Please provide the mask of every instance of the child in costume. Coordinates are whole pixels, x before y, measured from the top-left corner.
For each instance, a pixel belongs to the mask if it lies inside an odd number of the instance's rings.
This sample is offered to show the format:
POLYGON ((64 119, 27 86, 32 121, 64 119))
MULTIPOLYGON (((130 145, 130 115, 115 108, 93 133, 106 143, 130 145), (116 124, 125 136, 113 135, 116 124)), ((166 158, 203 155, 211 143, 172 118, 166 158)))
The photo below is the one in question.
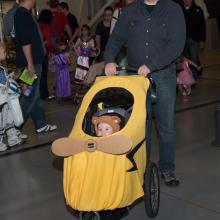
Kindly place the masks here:
POLYGON ((78 39, 74 47, 76 53, 78 57, 77 62, 77 66, 75 74, 75 79, 80 82, 81 81, 82 82, 85 78, 94 59, 97 55, 96 52, 94 39, 91 37, 90 33, 90 29, 88 25, 83 25, 81 29, 81 35, 78 39))
MULTIPOLYGON (((15 125, 20 126, 23 122, 23 118, 18 98, 19 96, 19 90, 17 85, 15 81, 12 79, 10 77, 7 73, 6 69, 2 66, 0 66, 0 151, 5 151, 7 148, 7 146, 11 147, 22 143, 23 142, 18 131, 16 130, 15 125), (3 142, 5 136, 7 136, 7 145, 3 142)), ((0 62, 5 60, 6 58, 6 50, 4 44, 0 43, 0 62)))
POLYGON ((121 120, 118 116, 104 115, 103 116, 95 117, 92 118, 92 122, 95 128, 96 134, 98 137, 102 137, 110 135, 114 133, 115 133, 120 130, 120 126, 121 120))
POLYGON ((54 57, 55 70, 56 78, 56 96, 59 98, 67 98, 71 96, 71 84, 69 70, 69 54, 70 53, 66 52, 66 45, 65 47, 64 45, 59 47, 59 51, 54 57))
POLYGON ((177 75, 177 83, 179 91, 180 91, 184 101, 188 101, 188 98, 191 92, 191 87, 194 83, 195 85, 195 80, 193 77, 192 72, 189 65, 190 65, 196 68, 198 71, 201 70, 201 66, 199 66, 190 60, 183 56, 182 56, 179 61, 178 65, 177 66, 177 71, 179 71, 177 75))

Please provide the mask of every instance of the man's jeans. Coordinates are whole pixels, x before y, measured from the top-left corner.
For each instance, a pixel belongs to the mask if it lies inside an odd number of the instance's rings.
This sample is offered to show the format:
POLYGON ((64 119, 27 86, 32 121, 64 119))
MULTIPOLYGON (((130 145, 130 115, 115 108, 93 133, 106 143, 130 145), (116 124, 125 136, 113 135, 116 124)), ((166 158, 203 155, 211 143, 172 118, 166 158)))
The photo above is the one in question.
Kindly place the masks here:
POLYGON ((160 155, 159 166, 160 172, 171 172, 175 170, 175 148, 176 142, 175 119, 175 115, 176 93, 176 77, 175 66, 171 66, 173 67, 158 72, 152 73, 152 77, 155 82, 157 91, 157 103, 153 106, 154 114, 155 112, 156 125, 159 137, 160 155))
POLYGON ((21 101, 20 101, 23 114, 24 118, 24 120, 27 120, 30 115, 32 119, 36 130, 37 129, 44 127, 46 125, 45 114, 40 98, 40 81, 42 69, 42 65, 40 64, 37 65, 35 65, 35 67, 36 73, 38 77, 36 81, 35 81, 33 85, 33 89, 29 97, 22 95, 21 101))
MULTIPOLYGON (((199 42, 195 41, 190 38, 187 38, 185 46, 184 53, 185 56, 196 64, 198 65, 200 64, 198 52, 199 50, 199 42)), ((197 71, 194 67, 190 67, 192 68, 193 77, 196 78, 198 77, 198 69, 197 71)))

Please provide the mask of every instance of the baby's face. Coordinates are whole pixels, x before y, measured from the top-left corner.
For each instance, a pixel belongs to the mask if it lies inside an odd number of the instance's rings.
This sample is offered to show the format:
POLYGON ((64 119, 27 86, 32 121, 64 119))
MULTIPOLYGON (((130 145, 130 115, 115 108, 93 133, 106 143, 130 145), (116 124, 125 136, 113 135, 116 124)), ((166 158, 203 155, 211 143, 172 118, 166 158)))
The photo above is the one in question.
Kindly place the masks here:
POLYGON ((99 123, 98 125, 98 129, 97 136, 101 137, 102 136, 107 136, 112 134, 113 133, 113 129, 112 128, 109 124, 105 123, 99 123))

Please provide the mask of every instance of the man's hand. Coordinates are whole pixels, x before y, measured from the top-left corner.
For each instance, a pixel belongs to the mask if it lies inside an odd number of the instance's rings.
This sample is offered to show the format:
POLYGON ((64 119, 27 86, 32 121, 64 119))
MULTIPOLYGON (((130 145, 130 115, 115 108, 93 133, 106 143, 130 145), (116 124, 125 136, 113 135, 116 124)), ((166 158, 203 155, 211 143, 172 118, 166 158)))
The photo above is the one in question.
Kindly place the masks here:
POLYGON ((142 65, 138 70, 138 74, 146 77, 151 71, 150 70, 146 65, 142 65))
POLYGON ((29 74, 30 78, 33 78, 36 73, 36 72, 35 68, 33 64, 28 64, 28 76, 29 74))
POLYGON ((118 74, 117 73, 117 69, 118 65, 115 63, 109 63, 105 65, 105 75, 109 76, 114 75, 118 74))

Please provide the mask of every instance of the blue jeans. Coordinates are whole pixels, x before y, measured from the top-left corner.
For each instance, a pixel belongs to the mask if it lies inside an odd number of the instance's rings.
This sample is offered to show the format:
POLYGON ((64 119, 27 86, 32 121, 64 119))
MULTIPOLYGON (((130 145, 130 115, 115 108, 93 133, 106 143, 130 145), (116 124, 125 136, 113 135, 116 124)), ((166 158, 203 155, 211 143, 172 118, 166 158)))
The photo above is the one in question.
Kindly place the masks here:
POLYGON ((160 71, 152 73, 152 77, 155 82, 157 91, 157 101, 155 105, 153 105, 153 110, 155 114, 156 126, 159 138, 160 155, 159 164, 159 168, 161 172, 171 172, 175 170, 175 150, 176 140, 175 119, 175 115, 176 93, 176 77, 175 66, 170 67, 170 68, 160 71))
POLYGON ((33 85, 33 89, 30 95, 31 96, 25 97, 27 96, 22 95, 21 100, 20 102, 24 118, 25 122, 27 120, 30 115, 36 129, 38 129, 43 127, 46 125, 45 114, 40 98, 40 81, 42 69, 42 65, 40 64, 37 65, 35 65, 35 67, 36 73, 38 77, 36 81, 35 81, 33 85))
MULTIPOLYGON (((195 41, 190 38, 187 38, 185 46, 184 53, 185 56, 196 64, 198 65, 200 64, 198 52, 199 50, 199 42, 195 41)), ((197 70, 193 67, 191 67, 194 79, 195 78, 199 77, 198 76, 198 70, 197 70)))

